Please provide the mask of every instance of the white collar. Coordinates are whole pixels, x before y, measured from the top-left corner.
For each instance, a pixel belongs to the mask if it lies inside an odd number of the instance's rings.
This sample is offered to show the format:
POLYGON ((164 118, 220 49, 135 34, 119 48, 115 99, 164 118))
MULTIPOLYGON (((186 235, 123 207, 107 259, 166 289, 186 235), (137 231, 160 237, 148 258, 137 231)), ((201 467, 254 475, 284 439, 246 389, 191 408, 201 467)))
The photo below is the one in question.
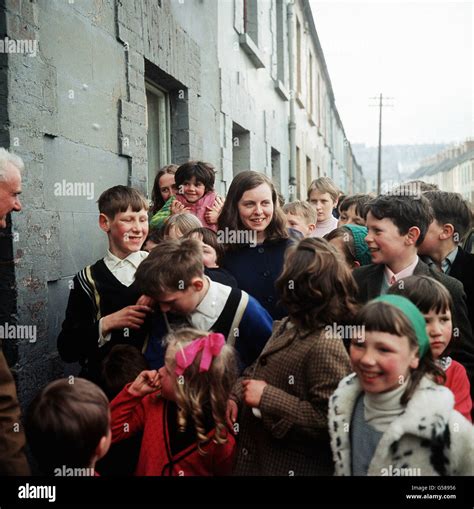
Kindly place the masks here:
POLYGON ((209 288, 206 294, 195 310, 187 316, 187 321, 193 325, 196 328, 204 330, 210 330, 222 312, 232 289, 229 287, 213 281, 206 277, 209 282, 209 288))
POLYGON ((209 284, 209 287, 207 293, 196 308, 194 312, 198 312, 203 315, 209 318, 214 318, 216 313, 216 300, 218 296, 218 290, 217 283, 213 281, 207 276, 205 276, 209 284))
POLYGON ((113 268, 123 262, 127 262, 133 265, 137 269, 141 262, 148 256, 148 252, 144 251, 131 252, 128 256, 123 259, 121 259, 115 255, 109 250, 107 250, 107 255, 103 258, 109 268, 113 268))

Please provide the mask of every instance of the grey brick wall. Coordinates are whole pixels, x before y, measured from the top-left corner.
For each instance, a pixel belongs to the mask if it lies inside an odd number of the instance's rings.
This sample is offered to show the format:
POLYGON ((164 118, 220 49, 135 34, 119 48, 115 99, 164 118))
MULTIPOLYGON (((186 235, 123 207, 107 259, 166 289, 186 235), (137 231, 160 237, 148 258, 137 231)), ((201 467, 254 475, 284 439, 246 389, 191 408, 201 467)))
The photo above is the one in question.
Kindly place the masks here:
MULTIPOLYGON (((3 265, 2 278, 10 288, 10 304, 0 312, 21 324, 37 326, 37 340, 34 344, 26 340, 9 343, 5 349, 18 381, 20 403, 27 405, 39 388, 60 375, 77 371, 74 366, 64 366, 57 357, 56 340, 63 319, 72 278, 80 269, 102 257, 107 247, 107 239, 98 226, 97 198, 104 189, 117 184, 129 184, 146 192, 148 187, 146 79, 167 91, 170 104, 171 162, 180 163, 192 158, 209 160, 217 167, 216 191, 224 193, 233 178, 232 124, 237 123, 249 132, 249 163, 251 168, 271 175, 271 148, 280 154, 282 193, 288 193, 289 144, 288 137, 288 101, 275 90, 274 79, 278 76, 276 50, 287 51, 288 45, 277 38, 276 5, 283 11, 279 19, 285 19, 284 2, 258 2, 258 47, 264 67, 256 67, 239 43, 241 1, 221 0, 41 0, 5 0, 5 8, 0 13, 0 28, 12 39, 30 39, 38 42, 36 57, 19 54, 0 55, 0 142, 20 155, 25 161, 23 211, 13 215, 14 238, 0 238, 1 255, 15 260, 3 265), (56 192, 63 182, 93 185, 93 196, 63 194, 56 192)), ((280 58, 282 80, 288 81, 288 59, 286 53, 280 58)))

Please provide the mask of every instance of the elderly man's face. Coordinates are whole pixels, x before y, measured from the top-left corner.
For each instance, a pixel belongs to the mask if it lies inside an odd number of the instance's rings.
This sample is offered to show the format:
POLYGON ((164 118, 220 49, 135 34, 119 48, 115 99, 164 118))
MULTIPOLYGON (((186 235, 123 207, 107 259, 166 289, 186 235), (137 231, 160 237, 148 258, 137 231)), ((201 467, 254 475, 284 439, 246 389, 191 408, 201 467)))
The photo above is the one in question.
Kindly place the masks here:
POLYGON ((12 164, 8 162, 7 164, 5 176, 0 178, 0 228, 6 228, 6 217, 9 212, 14 211, 21 211, 21 204, 19 199, 19 195, 21 192, 21 175, 19 170, 12 164))

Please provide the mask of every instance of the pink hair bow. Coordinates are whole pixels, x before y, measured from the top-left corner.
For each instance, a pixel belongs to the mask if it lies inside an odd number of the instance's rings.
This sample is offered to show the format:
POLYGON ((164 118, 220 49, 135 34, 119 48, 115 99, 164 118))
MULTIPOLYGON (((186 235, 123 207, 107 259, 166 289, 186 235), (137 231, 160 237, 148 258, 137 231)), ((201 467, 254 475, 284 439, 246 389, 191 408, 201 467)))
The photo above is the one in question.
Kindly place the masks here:
POLYGON ((212 360, 212 358, 218 355, 225 344, 225 337, 220 333, 212 333, 207 336, 196 339, 182 350, 178 351, 176 355, 176 364, 175 373, 179 376, 183 374, 184 372, 194 361, 199 352, 202 351, 202 355, 199 370, 199 372, 204 372, 209 370, 212 360))

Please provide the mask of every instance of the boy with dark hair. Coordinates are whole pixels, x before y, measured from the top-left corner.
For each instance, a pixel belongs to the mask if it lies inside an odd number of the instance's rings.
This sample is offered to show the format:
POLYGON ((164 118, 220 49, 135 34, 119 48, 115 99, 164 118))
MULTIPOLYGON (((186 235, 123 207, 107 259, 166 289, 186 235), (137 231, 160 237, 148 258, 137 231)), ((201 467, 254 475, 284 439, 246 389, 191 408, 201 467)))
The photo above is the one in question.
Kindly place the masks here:
POLYGON ((42 473, 46 475, 67 476, 80 476, 95 475, 95 463, 106 454, 110 446, 111 437, 109 403, 106 396, 100 388, 88 380, 79 378, 55 380, 45 387, 35 398, 28 409, 25 426, 28 443, 42 473))
POLYGON ((134 281, 135 271, 148 254, 140 249, 148 233, 147 201, 136 189, 118 185, 103 192, 98 201, 99 207, 99 226, 108 235, 109 249, 105 257, 94 264, 86 267, 75 276, 70 294, 62 329, 57 340, 58 351, 62 359, 67 362, 79 362, 82 367, 81 376, 100 384, 100 364, 114 344, 130 344, 139 349, 143 347, 145 336, 143 325, 147 313, 152 311, 146 299, 142 297, 134 281))
POLYGON ((471 381, 471 387, 474 380, 474 346, 471 326, 469 321, 466 303, 466 296, 462 285, 458 280, 432 269, 419 258, 417 252, 418 247, 423 241, 429 226, 433 218, 428 200, 423 196, 415 197, 411 196, 381 195, 368 203, 367 223, 368 233, 366 239, 372 258, 372 264, 354 270, 353 274, 359 287, 358 300, 363 303, 387 292, 390 286, 403 278, 413 275, 426 275, 438 280, 447 288, 453 298, 454 308, 453 324, 459 340, 453 350, 453 357, 465 366, 471 381))
MULTIPOLYGON (((124 344, 117 344, 110 351, 102 362, 102 378, 104 386, 104 390, 110 402, 114 399, 128 383, 133 382, 140 373, 148 369, 148 365, 142 353, 133 346, 124 344)), ((127 476, 132 476, 135 471, 139 456, 142 438, 142 433, 137 433, 122 441, 112 444, 107 454, 98 462, 96 467, 101 476, 114 476, 118 475, 127 476)))
POLYGON ((272 320, 269 314, 254 298, 238 288, 232 288, 213 281, 204 275, 204 267, 202 250, 197 240, 187 239, 183 240, 167 240, 156 247, 138 269, 136 275, 136 282, 142 293, 154 299, 162 311, 155 313, 153 331, 145 355, 151 369, 159 369, 164 363, 163 337, 174 328, 185 325, 198 329, 222 333, 227 338, 227 342, 235 347, 240 356, 241 365, 245 367, 251 364, 259 355, 271 334, 272 320))
POLYGON ((118 344, 112 348, 102 362, 102 378, 104 386, 104 390, 110 401, 122 390, 125 385, 135 380, 139 373, 148 369, 148 365, 142 353, 133 346, 125 344, 118 344))
POLYGON ((440 191, 428 191, 423 194, 430 202, 434 218, 429 227, 425 238, 419 249, 419 254, 423 256, 423 260, 431 267, 459 280, 463 283, 466 296, 471 326, 474 330, 474 255, 463 250, 460 243, 471 229, 472 213, 467 203, 460 194, 456 193, 440 191))
POLYGON ((366 194, 359 193, 359 194, 352 195, 345 197, 338 207, 340 213, 338 223, 338 228, 347 224, 354 224, 362 226, 366 226, 367 207, 368 203, 373 199, 373 196, 366 194))

